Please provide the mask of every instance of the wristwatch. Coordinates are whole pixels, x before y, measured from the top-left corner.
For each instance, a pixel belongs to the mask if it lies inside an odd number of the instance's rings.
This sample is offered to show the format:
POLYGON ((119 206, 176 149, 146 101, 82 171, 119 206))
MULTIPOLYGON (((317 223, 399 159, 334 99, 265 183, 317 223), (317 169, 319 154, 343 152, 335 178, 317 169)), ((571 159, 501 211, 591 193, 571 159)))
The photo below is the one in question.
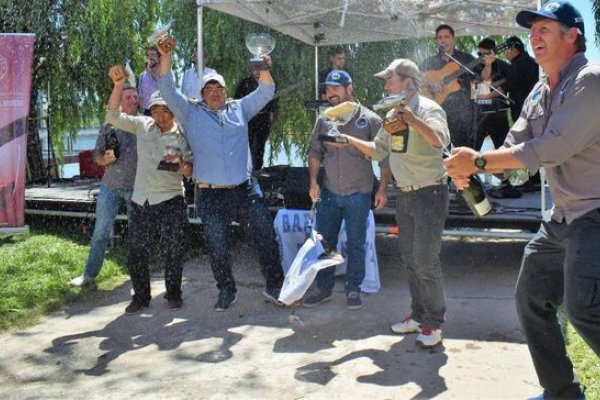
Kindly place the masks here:
POLYGON ((484 170, 487 163, 488 162, 484 159, 483 154, 479 153, 475 159, 474 160, 474 165, 480 170, 484 170))

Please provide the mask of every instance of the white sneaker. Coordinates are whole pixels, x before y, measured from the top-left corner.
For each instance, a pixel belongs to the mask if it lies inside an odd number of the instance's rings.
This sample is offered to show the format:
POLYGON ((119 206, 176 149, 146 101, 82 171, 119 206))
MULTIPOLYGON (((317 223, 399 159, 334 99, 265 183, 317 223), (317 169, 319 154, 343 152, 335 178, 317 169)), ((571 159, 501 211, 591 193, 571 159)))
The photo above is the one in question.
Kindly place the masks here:
POLYGON ((69 282, 69 285, 74 286, 80 287, 88 285, 94 283, 94 278, 85 275, 81 275, 73 279, 69 282))
POLYGON ((416 340, 416 344, 422 348, 432 348, 442 343, 442 333, 441 329, 433 329, 425 328, 427 329, 422 329, 420 334, 418 335, 416 340))
POLYGON ((390 329, 395 333, 402 334, 421 332, 421 327, 420 323, 414 320, 409 316, 402 321, 398 323, 390 325, 390 329))

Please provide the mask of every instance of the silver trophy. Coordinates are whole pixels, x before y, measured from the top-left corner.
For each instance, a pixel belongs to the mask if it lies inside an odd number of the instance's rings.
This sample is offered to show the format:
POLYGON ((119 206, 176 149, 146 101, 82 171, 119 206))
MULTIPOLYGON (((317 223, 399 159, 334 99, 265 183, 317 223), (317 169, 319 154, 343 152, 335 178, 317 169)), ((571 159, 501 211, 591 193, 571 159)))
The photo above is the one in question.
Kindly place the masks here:
POLYGON ((246 36, 245 42, 248 49, 254 56, 249 61, 251 65, 254 69, 268 69, 268 66, 260 55, 265 54, 270 54, 275 47, 275 41, 273 37, 267 33, 251 33, 246 36))
POLYGON ((160 27, 151 34, 147 39, 148 43, 153 45, 157 44, 163 40, 164 38, 168 36, 168 33, 170 29, 174 22, 174 19, 170 19, 168 23, 160 27))
POLYGON ((163 159, 161 159, 157 168, 157 169, 162 170, 171 171, 175 171, 179 170, 183 152, 179 146, 175 145, 166 145, 163 159))
POLYGON ((337 105, 326 109, 320 113, 319 117, 327 123, 329 128, 327 134, 321 134, 318 139, 322 141, 340 143, 348 143, 347 139, 341 135, 338 127, 346 124, 354 117, 360 106, 357 102, 347 101, 337 105))

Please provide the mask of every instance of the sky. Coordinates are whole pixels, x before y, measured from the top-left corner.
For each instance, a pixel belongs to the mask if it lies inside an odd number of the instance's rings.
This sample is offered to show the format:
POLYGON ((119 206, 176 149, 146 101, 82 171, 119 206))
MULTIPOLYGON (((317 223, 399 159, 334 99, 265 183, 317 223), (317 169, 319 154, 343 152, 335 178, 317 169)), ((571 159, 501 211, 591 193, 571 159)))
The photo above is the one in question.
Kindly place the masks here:
POLYGON ((598 64, 600 64, 600 50, 595 41, 594 34, 595 36, 595 22, 592 9, 592 2, 589 0, 569 0, 574 7, 577 8, 584 18, 584 23, 587 49, 586 54, 589 60, 593 61, 598 64))
POLYGON ((594 39, 595 30, 595 22, 592 10, 592 4, 590 0, 571 0, 574 7, 578 9, 584 18, 585 34, 587 41, 587 48, 586 55, 588 58, 596 63, 600 64, 600 50, 594 39))

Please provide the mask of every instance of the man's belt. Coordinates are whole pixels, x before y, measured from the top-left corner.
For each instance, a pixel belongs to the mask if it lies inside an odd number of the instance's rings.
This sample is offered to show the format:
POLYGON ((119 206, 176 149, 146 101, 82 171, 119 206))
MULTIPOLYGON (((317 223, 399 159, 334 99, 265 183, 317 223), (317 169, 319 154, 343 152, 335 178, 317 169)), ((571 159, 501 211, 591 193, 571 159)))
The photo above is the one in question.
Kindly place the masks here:
POLYGON ((196 181, 196 184, 197 188, 202 189, 232 189, 236 188, 241 185, 228 185, 216 184, 212 184, 196 181))
POLYGON ((398 188, 403 192, 409 192, 418 190, 426 187, 444 184, 444 185, 447 184, 447 179, 446 177, 436 180, 435 182, 421 185, 415 185, 399 186, 398 188))

